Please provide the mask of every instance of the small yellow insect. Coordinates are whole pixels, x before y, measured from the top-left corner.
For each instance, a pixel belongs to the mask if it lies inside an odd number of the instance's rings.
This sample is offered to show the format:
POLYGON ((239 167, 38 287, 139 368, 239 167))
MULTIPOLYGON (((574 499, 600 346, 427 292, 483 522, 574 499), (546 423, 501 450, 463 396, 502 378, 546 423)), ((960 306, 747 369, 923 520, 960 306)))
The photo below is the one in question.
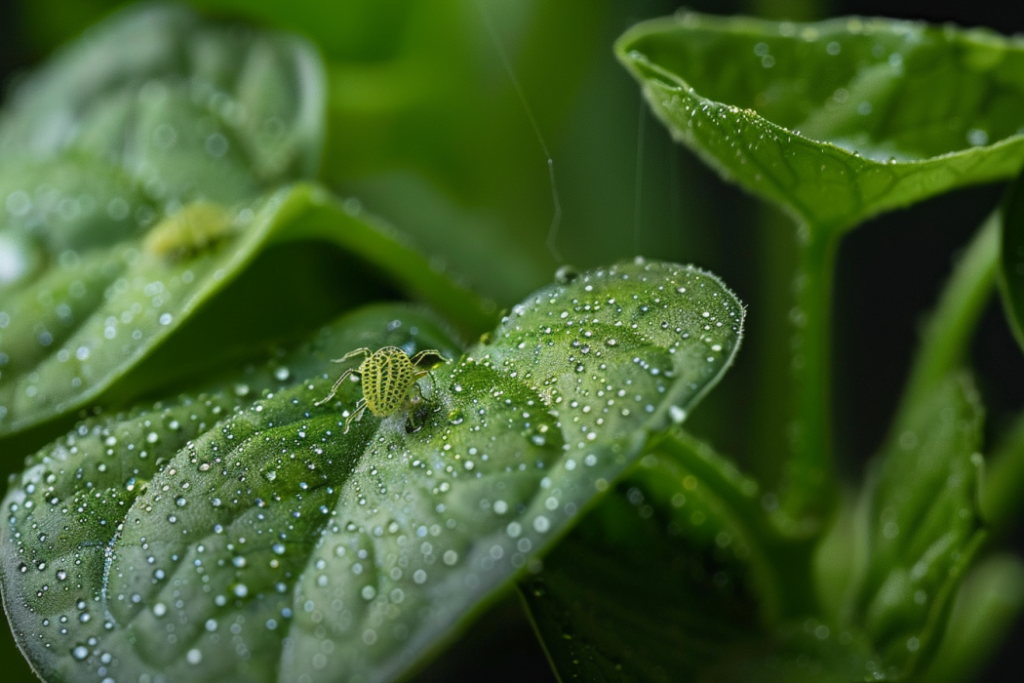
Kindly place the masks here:
POLYGON ((344 433, 348 432, 351 422, 360 420, 367 407, 373 415, 383 418, 393 415, 404 407, 418 403, 419 397, 410 397, 409 392, 415 386, 418 379, 428 374, 431 368, 442 362, 448 362, 437 349, 421 350, 411 357, 398 347, 386 346, 372 352, 369 348, 359 348, 332 362, 340 363, 361 355, 367 356, 357 368, 349 368, 337 379, 328 395, 314 404, 320 406, 333 398, 344 380, 354 373, 359 374, 364 396, 357 402, 355 410, 346 421, 344 433), (437 359, 420 368, 430 356, 437 359))

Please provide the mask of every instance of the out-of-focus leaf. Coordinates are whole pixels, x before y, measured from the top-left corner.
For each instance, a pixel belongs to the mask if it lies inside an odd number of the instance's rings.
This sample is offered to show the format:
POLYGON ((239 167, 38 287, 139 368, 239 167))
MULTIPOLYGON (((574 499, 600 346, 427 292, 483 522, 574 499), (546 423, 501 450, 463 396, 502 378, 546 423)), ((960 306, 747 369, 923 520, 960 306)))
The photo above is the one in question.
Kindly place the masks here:
MULTIPOLYGON (((362 214, 357 202, 342 203, 316 187, 299 185, 231 212, 206 203, 190 204, 152 228, 142 241, 130 241, 80 255, 73 253, 42 276, 4 298, 0 322, 0 434, 18 431, 81 407, 109 390, 123 399, 160 384, 150 373, 126 379, 130 391, 115 384, 142 362, 254 261, 260 252, 276 242, 325 239, 388 274, 396 285, 450 313, 469 330, 481 330, 490 315, 475 297, 435 272, 419 255, 362 214)), ((206 321, 213 325, 195 330, 179 348, 166 349, 155 370, 172 379, 206 367, 233 349, 222 345, 207 349, 211 339, 227 344, 245 331, 261 330, 271 338, 282 333, 273 320, 258 317, 239 325, 236 319, 206 321)), ((364 283, 355 283, 364 294, 376 291, 364 283)))
MULTIPOLYGON (((368 414, 345 431, 360 388, 344 383, 336 400, 317 408, 337 371, 322 360, 371 341, 364 336, 336 346, 327 335, 318 370, 307 380, 290 367, 280 384, 250 404, 235 389, 185 397, 112 419, 92 420, 34 456, 6 499, 0 558, 6 608, 21 643, 42 675, 69 681, 148 676, 212 681, 241 676, 251 681, 392 680, 422 660, 555 540, 583 507, 605 490, 640 453, 650 434, 685 415, 727 368, 741 338, 743 307, 715 277, 691 267, 640 261, 586 273, 539 291, 517 307, 487 339, 419 381, 420 403, 379 419, 368 414)), ((246 394, 267 385, 248 378, 246 394)), ((399 316, 400 334, 413 329, 399 316)))
POLYGON ((922 333, 921 344, 902 399, 901 411, 912 410, 914 406, 928 399, 935 388, 943 383, 949 374, 963 366, 979 319, 996 284, 1002 247, 1001 238, 1004 216, 1002 211, 995 211, 986 219, 961 255, 922 333))
POLYGON ((809 550, 802 541, 786 541, 771 529, 765 511, 760 508, 758 487, 703 445, 682 434, 671 453, 647 455, 614 495, 607 498, 545 559, 543 572, 522 583, 523 593, 547 652, 562 680, 650 682, 697 681, 853 681, 878 672, 862 635, 837 629, 800 610, 813 595, 813 582, 807 581, 809 550), (787 582, 806 593, 781 619, 787 582))
POLYGON ((740 642, 755 641, 761 633, 758 602, 746 583, 747 567, 735 557, 734 548, 715 548, 714 534, 727 533, 712 512, 691 492, 682 509, 689 513, 668 517, 649 503, 647 490, 630 480, 605 500, 545 559, 543 573, 528 579, 520 586, 543 643, 561 680, 610 681, 695 681, 740 642))
POLYGON ((999 281, 1005 313, 1010 327, 1019 344, 1024 348, 1024 179, 1019 178, 1011 187, 1007 194, 1002 210, 1002 225, 999 261, 999 281))
POLYGON ((617 55, 640 82, 650 105, 676 136, 727 178, 789 210, 813 231, 833 232, 849 228, 871 216, 960 187, 1016 175, 1024 158, 1024 49, 1020 42, 981 29, 965 30, 910 22, 853 17, 806 24, 685 13, 636 25, 617 42, 617 55))
POLYGON ((83 37, 18 86, 0 117, 0 285, 0 435, 23 429, 72 409, 94 397, 160 343, 208 297, 233 279, 257 255, 269 232, 277 198, 256 201, 267 189, 315 172, 322 142, 324 85, 319 60, 310 46, 295 37, 210 24, 182 7, 146 6, 122 12, 83 37))
POLYGON ((1024 503, 1019 495, 1024 477, 1024 416, 1019 416, 996 444, 990 449, 987 461, 986 475, 983 481, 981 503, 984 518, 990 526, 993 537, 1000 538, 1013 528, 1024 503))
POLYGON ((886 673, 894 677, 908 676, 925 668, 931 660, 946 627, 951 600, 982 539, 978 497, 978 471, 981 465, 981 409, 976 392, 964 376, 952 375, 932 393, 931 401, 919 403, 896 425, 891 442, 883 453, 874 481, 868 489, 868 549, 866 569, 857 590, 852 612, 853 623, 861 625, 883 658, 886 673))
POLYGON ((931 683, 955 683, 978 679, 986 664, 1007 636, 1014 622, 1024 609, 1024 565, 1018 557, 999 553, 982 561, 967 574, 957 595, 941 645, 934 659, 919 679, 931 683))
MULTIPOLYGON (((93 28, 18 87, 0 120, 0 146, 5 166, 20 156, 32 161, 84 157, 123 172, 154 201, 183 203, 203 199, 227 203, 247 199, 267 188, 294 178, 309 177, 316 173, 322 145, 325 89, 321 61, 311 46, 294 36, 208 23, 181 6, 147 5, 126 10, 93 28)), ((34 187, 23 188, 30 201, 14 215, 28 222, 50 206, 34 187)), ((93 203, 74 193, 80 214, 103 213, 114 196, 93 197, 93 203)), ((57 207, 65 216, 71 209, 57 207)))

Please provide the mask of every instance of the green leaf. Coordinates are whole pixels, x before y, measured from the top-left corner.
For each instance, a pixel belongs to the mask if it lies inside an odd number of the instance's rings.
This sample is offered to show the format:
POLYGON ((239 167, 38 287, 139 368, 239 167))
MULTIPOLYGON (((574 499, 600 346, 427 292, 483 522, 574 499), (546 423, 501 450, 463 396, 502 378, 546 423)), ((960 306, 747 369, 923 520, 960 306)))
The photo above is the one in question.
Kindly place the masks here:
POLYGON ((737 556, 737 548, 745 548, 745 540, 729 536, 738 543, 734 547, 716 548, 714 541, 716 533, 729 534, 717 509, 706 504, 699 491, 686 494, 677 480, 681 504, 677 509, 654 498, 642 483, 629 479, 607 498, 545 559, 543 573, 527 579, 520 587, 547 653, 561 680, 608 681, 695 681, 726 656, 737 643, 756 640, 761 633, 756 595, 752 595, 747 580, 750 569, 737 556))
POLYGON ((323 80, 316 54, 297 38, 206 24, 185 9, 153 6, 122 12, 74 45, 20 88, 0 124, 0 194, 7 208, 0 221, 0 436, 26 430, 95 402, 124 401, 278 342, 291 342, 351 305, 388 295, 382 278, 434 304, 467 333, 477 334, 493 324, 493 310, 442 275, 380 223, 363 215, 356 199, 341 203, 315 187, 299 185, 265 195, 264 189, 313 172, 322 134, 323 80), (272 263, 260 258, 270 245, 301 240, 329 241, 351 256, 345 266, 300 249, 274 253, 272 263))
POLYGON ((1019 178, 1008 191, 1002 210, 1001 248, 999 254, 999 282, 1005 314, 1010 327, 1019 344, 1024 348, 1024 179, 1019 178))
POLYGON ((124 416, 90 421, 35 456, 3 502, 9 516, 0 536, 0 561, 6 605, 19 640, 42 675, 67 681, 92 680, 99 674, 134 680, 144 675, 195 680, 392 680, 422 661, 567 530, 569 524, 634 461, 653 432, 684 416, 730 365, 741 335, 743 307, 715 277, 692 267, 637 262, 584 273, 535 293, 462 358, 437 367, 418 384, 422 402, 380 418, 367 413, 346 432, 346 419, 360 392, 354 383, 343 383, 336 400, 317 408, 338 372, 324 360, 373 342, 365 336, 324 341, 311 379, 289 371, 285 380, 250 404, 231 390, 175 399, 124 416))
POLYGON ((995 286, 1003 248, 1001 244, 1004 218, 1002 211, 995 211, 985 221, 959 257, 956 265, 945 286, 922 334, 922 341, 903 396, 900 410, 904 412, 923 401, 927 401, 934 389, 945 381, 948 375, 963 366, 978 322, 995 286))
MULTIPOLYGON (((5 297, 0 319, 0 434, 17 432, 104 398, 124 401, 175 379, 221 364, 226 357, 237 357, 236 344, 248 351, 264 348, 269 341, 294 338, 278 316, 250 291, 237 293, 252 316, 239 318, 239 311, 223 311, 215 297, 250 266, 261 252, 278 241, 327 240, 387 273, 397 285, 437 305, 471 330, 479 330, 491 316, 478 299, 434 271, 429 264, 368 217, 351 201, 342 203, 316 187, 299 185, 230 212, 207 202, 191 204, 154 226, 144 238, 78 254, 72 251, 36 280, 5 297), (183 341, 154 354, 195 316, 200 324, 188 327, 183 341), (227 317, 203 316, 203 307, 210 306, 227 317), (148 367, 125 377, 149 358, 148 367)), ((338 299, 310 312, 312 320, 381 291, 356 279, 338 299)), ((279 278, 285 263, 267 263, 270 277, 279 278)), ((270 297, 277 307, 296 308, 296 302, 270 297)), ((303 279, 292 274, 288 287, 303 279)), ((338 262, 325 265, 337 272, 338 262)), ((288 272, 303 274, 301 266, 288 272)))
MULTIPOLYGON (((16 88, 0 120, 0 226, 0 437, 39 424, 90 402, 161 343, 213 293, 227 285, 260 251, 274 221, 275 198, 257 200, 267 189, 314 172, 322 138, 323 80, 317 54, 301 39, 267 32, 243 31, 206 22, 182 7, 153 6, 124 10, 69 47, 16 88)), ((199 348, 192 357, 216 357, 221 349, 199 348)), ((338 310, 333 307, 311 324, 319 325, 338 310)), ((290 282, 281 291, 295 294, 304 290, 290 282)))
POLYGON ((862 635, 837 630, 798 606, 781 620, 779 602, 790 598, 783 583, 801 581, 804 593, 812 594, 807 543, 784 539, 770 527, 756 484, 738 473, 732 465, 689 436, 677 435, 668 450, 646 456, 612 496, 607 497, 545 560, 543 572, 523 583, 522 591, 544 646, 562 680, 613 681, 852 681, 876 672, 862 635))
POLYGON ((617 55, 642 85, 647 101, 676 137, 726 177, 790 211, 813 231, 834 232, 852 227, 870 217, 959 187, 1015 176, 1024 157, 1024 49, 1019 42, 982 29, 967 30, 901 21, 853 17, 806 24, 687 14, 642 23, 629 30, 616 44, 617 55))
MULTIPOLYGON (((322 146, 325 84, 320 60, 314 49, 299 37, 209 23, 182 6, 144 5, 119 12, 61 52, 17 89, 6 106, 0 126, 0 151, 5 166, 20 156, 32 161, 79 157, 123 171, 153 200, 183 203, 200 199, 229 203, 246 199, 283 181, 315 175, 322 146)), ((110 196, 87 198, 71 195, 87 206, 77 207, 82 214, 107 210, 110 196)), ((32 208, 42 198, 36 188, 26 187, 32 208)))
POLYGON ((927 666, 946 627, 951 599, 983 538, 978 501, 978 480, 982 459, 977 451, 981 442, 981 409, 977 395, 965 377, 953 375, 935 389, 930 401, 917 404, 894 429, 892 441, 886 448, 872 484, 867 488, 867 565, 853 602, 852 621, 861 625, 884 660, 886 671, 896 676, 907 676, 927 666))
POLYGON ((993 656, 1011 631, 1024 608, 1024 565, 1018 557, 1006 554, 995 554, 984 559, 966 575, 955 600, 941 646, 930 666, 920 675, 920 680, 930 683, 956 683, 969 680, 979 680, 993 656))

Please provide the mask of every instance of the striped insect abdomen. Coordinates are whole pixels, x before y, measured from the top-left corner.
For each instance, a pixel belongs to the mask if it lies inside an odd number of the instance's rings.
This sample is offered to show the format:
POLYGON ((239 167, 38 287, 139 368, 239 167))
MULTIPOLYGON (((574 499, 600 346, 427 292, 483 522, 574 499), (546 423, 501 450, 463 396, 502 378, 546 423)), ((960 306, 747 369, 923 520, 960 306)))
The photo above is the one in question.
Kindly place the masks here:
POLYGON ((386 417, 393 414, 402 406, 414 381, 414 369, 406 353, 397 347, 383 347, 365 359, 360 369, 363 394, 368 409, 377 417, 386 417))

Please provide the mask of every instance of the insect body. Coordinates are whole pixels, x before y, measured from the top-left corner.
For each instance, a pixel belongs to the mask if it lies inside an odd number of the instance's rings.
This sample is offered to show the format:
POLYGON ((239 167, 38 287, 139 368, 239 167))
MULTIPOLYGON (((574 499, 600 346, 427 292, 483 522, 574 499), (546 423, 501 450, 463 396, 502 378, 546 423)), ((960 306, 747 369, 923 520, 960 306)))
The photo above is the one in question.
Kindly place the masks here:
POLYGON ((351 422, 360 420, 367 407, 376 417, 387 417, 393 415, 408 404, 417 402, 419 397, 411 398, 408 393, 415 385, 418 379, 428 374, 431 368, 446 359, 435 349, 419 351, 411 357, 398 347, 388 346, 372 352, 369 348, 356 349, 331 362, 343 362, 361 355, 366 356, 357 369, 349 368, 337 379, 328 395, 314 404, 320 406, 333 398, 344 380, 354 373, 359 375, 364 395, 357 403, 355 410, 346 420, 345 433, 347 433, 351 422))

